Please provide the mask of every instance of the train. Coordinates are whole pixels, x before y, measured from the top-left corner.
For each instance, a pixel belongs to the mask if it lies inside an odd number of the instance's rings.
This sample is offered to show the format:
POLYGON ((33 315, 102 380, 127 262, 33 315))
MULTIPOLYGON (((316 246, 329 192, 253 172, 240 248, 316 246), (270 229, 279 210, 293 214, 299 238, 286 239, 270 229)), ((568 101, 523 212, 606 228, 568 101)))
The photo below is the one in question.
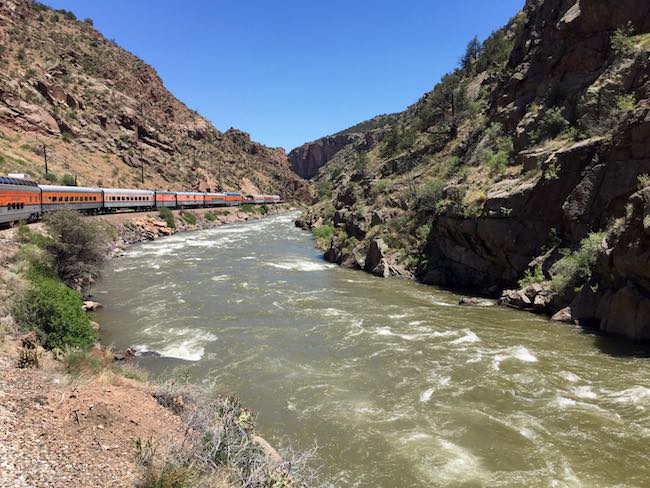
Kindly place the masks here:
POLYGON ((125 211, 149 211, 166 207, 172 209, 182 209, 226 206, 274 204, 284 203, 279 195, 243 195, 237 192, 207 193, 187 191, 166 191, 135 189, 45 185, 40 185, 29 178, 4 177, 0 176, 0 225, 12 224, 21 221, 35 221, 40 219, 45 213, 63 209, 70 209, 89 214, 104 214, 125 211))

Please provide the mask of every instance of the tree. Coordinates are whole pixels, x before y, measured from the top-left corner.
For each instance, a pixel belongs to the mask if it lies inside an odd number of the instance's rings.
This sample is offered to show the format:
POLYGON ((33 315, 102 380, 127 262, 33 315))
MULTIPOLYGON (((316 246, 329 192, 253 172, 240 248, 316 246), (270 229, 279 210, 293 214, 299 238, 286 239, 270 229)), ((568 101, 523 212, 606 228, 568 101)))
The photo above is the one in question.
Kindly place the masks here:
POLYGON ((48 214, 44 220, 48 232, 52 239, 51 243, 47 246, 47 250, 53 257, 55 272, 62 281, 71 287, 84 287, 90 284, 98 277, 100 269, 106 258, 108 237, 105 229, 100 223, 84 219, 76 212, 68 210, 62 210, 48 214))
POLYGON ((482 45, 477 36, 470 40, 466 48, 466 50, 460 61, 462 69, 466 72, 470 71, 474 62, 478 59, 481 53, 482 49, 482 45))

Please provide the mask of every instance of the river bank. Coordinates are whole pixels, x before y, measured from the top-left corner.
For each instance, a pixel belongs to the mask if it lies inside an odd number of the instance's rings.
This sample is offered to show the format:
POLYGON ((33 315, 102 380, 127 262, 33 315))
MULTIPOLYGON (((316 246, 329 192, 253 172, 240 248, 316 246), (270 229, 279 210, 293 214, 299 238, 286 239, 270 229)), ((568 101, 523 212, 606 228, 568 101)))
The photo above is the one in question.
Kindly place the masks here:
MULTIPOLYGON (((113 351, 98 343, 88 352, 46 351, 36 343, 34 335, 19 333, 11 314, 11 301, 29 286, 22 274, 22 243, 15 229, 0 232, 0 259, 2 263, 0 319, 0 486, 151 486, 163 476, 176 477, 197 483, 209 476, 211 486, 229 488, 233 479, 262 477, 273 471, 279 480, 294 472, 270 445, 254 433, 254 415, 231 397, 212 397, 210 393, 184 384, 181 379, 175 378, 164 384, 149 381, 147 373, 128 360, 116 361, 113 351), (253 468, 240 459, 218 465, 207 465, 190 461, 195 457, 204 459, 206 445, 191 437, 193 433, 211 432, 210 436, 224 435, 229 421, 238 435, 224 439, 224 445, 237 441, 238 449, 260 465, 253 468), (225 412, 226 417, 215 418, 215 411, 225 412), (197 417, 203 418, 201 425, 194 422, 197 417)), ((216 227, 233 222, 260 219, 265 215, 281 212, 288 207, 278 206, 261 211, 257 208, 204 209, 173 213, 172 225, 157 213, 137 214, 119 214, 91 218, 110 223, 112 241, 106 247, 111 257, 119 255, 131 244, 176 233, 216 227)), ((30 225, 30 232, 42 232, 43 224, 30 225)))

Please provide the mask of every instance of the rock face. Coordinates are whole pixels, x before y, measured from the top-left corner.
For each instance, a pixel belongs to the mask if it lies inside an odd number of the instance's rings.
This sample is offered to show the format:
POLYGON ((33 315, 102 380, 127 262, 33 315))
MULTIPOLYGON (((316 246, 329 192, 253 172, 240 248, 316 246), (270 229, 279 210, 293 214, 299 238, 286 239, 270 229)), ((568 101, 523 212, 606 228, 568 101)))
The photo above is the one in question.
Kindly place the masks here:
MULTIPOLYGON (((43 145, 47 146, 49 171, 60 179, 65 174, 76 174, 80 185, 157 188, 161 189, 214 191, 231 190, 282 194, 286 199, 311 200, 309 187, 291 171, 284 150, 269 148, 252 141, 248 134, 235 129, 220 133, 205 119, 175 98, 165 87, 154 69, 102 36, 89 22, 78 22, 70 12, 52 10, 31 0, 7 0, 0 3, 0 130, 5 142, 3 153, 8 161, 23 161, 20 169, 38 178, 42 177, 43 145), (145 184, 140 183, 144 171, 145 184)), ((6 171, 16 169, 7 164, 6 171)))
POLYGON ((311 143, 307 143, 291 151, 288 156, 290 165, 292 170, 301 177, 305 179, 310 179, 317 175, 320 168, 329 162, 335 155, 338 151, 347 146, 361 141, 363 146, 366 146, 363 134, 341 134, 323 138, 311 143))
POLYGON ((650 4, 645 0, 529 0, 520 14, 487 41, 475 59, 447 76, 430 92, 395 119, 395 125, 367 147, 367 158, 360 159, 354 143, 342 148, 320 169, 315 182, 331 192, 304 214, 302 225, 333 225, 337 234, 327 255, 335 262, 346 262, 345 256, 366 255, 362 268, 380 276, 392 275, 391 266, 407 268, 425 283, 464 289, 500 298, 503 305, 552 314, 571 306, 556 318, 642 341, 650 340, 650 244, 648 240, 650 167, 650 4), (605 235, 603 249, 577 259, 588 237, 605 235), (458 102, 486 107, 459 113, 458 102), (570 286, 561 286, 561 273, 571 274, 570 286), (502 57, 493 55, 499 48, 508 53, 502 57))

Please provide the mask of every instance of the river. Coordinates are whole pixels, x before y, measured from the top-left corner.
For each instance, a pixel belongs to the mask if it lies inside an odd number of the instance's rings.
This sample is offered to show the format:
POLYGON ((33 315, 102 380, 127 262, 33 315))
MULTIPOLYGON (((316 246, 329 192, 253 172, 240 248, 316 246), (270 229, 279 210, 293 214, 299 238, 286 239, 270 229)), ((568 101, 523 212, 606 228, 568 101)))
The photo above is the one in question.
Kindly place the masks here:
POLYGON ((161 353, 163 357, 142 359, 142 364, 161 378, 186 369, 192 381, 240 395, 244 403, 259 412, 258 429, 273 445, 307 449, 318 443, 318 462, 324 466, 323 477, 336 486, 367 488, 454 486, 520 486, 535 487, 648 486, 650 470, 650 370, 646 352, 618 341, 587 333, 574 326, 552 323, 535 315, 494 307, 459 307, 456 294, 398 279, 381 279, 325 263, 312 243, 311 235, 292 226, 295 214, 284 214, 262 220, 173 236, 131 247, 124 256, 111 262, 96 293, 106 307, 96 318, 102 325, 102 341, 119 349, 134 345, 161 353))

